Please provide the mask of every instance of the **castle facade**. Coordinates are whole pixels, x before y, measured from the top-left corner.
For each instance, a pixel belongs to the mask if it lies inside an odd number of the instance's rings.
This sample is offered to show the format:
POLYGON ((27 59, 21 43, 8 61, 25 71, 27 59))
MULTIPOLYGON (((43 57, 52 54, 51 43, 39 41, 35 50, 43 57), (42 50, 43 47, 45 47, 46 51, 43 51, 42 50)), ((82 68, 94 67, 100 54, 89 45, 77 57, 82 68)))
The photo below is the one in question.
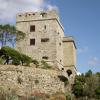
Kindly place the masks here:
POLYGON ((26 36, 23 40, 19 41, 18 41, 16 46, 17 50, 39 61, 43 60, 47 62, 53 66, 53 67, 63 71, 69 75, 67 76, 71 75, 67 73, 69 73, 73 74, 74 77, 76 73, 76 47, 74 39, 72 37, 68 37, 64 35, 64 29, 60 22, 59 16, 58 15, 56 11, 49 11, 43 12, 43 11, 41 12, 35 12, 21 13, 17 14, 16 22, 16 26, 17 30, 24 32, 26 35, 26 36))

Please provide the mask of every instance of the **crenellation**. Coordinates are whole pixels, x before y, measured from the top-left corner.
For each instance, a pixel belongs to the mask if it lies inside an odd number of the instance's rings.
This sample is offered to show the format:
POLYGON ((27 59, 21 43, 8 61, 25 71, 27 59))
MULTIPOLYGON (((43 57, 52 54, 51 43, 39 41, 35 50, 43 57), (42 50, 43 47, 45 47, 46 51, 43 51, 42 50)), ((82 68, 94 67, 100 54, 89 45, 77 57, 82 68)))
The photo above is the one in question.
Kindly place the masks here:
POLYGON ((33 14, 33 12, 19 13, 18 13, 16 17, 18 23, 19 22, 24 21, 22 22, 26 21, 39 20, 53 19, 57 19, 59 22, 59 18, 57 13, 54 9, 53 11, 49 11, 43 12, 45 11, 35 12, 33 14))

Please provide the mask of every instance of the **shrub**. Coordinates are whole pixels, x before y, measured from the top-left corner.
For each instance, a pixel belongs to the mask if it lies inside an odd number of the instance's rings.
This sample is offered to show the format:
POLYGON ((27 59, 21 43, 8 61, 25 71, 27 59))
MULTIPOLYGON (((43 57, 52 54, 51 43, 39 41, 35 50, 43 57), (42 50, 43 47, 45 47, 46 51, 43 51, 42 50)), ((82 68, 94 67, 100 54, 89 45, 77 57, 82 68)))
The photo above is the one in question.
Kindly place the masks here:
POLYGON ((47 63, 43 60, 41 62, 43 67, 41 68, 46 69, 51 69, 52 67, 47 63))
POLYGON ((3 46, 0 51, 0 58, 1 56, 3 60, 4 58, 5 62, 4 64, 9 64, 10 63, 16 65, 20 65, 20 64, 28 66, 32 61, 32 58, 24 54, 22 54, 12 48, 11 48, 7 46, 3 46))
MULTIPOLYGON (((3 46, 0 51, 0 57, 2 57, 5 61, 4 65, 5 64, 7 64, 12 63, 9 61, 13 60, 12 61, 18 59, 16 60, 20 59, 20 53, 17 51, 7 46, 3 46)), ((14 62, 15 62, 16 61, 14 61, 14 62)))
POLYGON ((3 60, 0 56, 0 64, 3 64, 3 60))
POLYGON ((39 62, 36 60, 32 60, 32 61, 36 66, 37 68, 39 66, 39 62))
MULTIPOLYGON (((47 98, 50 96, 46 95, 48 94, 42 93, 39 91, 35 91, 31 94, 31 98, 30 96, 31 100, 49 100, 47 98)), ((29 98, 29 100, 30 100, 30 99, 29 98)))
POLYGON ((17 80, 18 84, 22 84, 23 81, 21 77, 18 76, 17 80))
POLYGON ((99 99, 100 99, 100 86, 95 90, 96 98, 99 99))
POLYGON ((12 62, 13 65, 20 65, 20 60, 16 59, 15 58, 12 62))
POLYGON ((65 94, 64 93, 60 93, 58 92, 56 93, 51 96, 49 100, 66 100, 65 94))
POLYGON ((21 61, 22 65, 24 65, 28 66, 32 61, 31 57, 28 56, 24 54, 21 54, 21 61))
POLYGON ((73 98, 75 98, 74 94, 70 93, 72 92, 67 92, 66 94, 65 92, 66 100, 76 100, 73 98))
POLYGON ((80 81, 76 81, 76 82, 73 87, 75 87, 73 89, 73 93, 74 93, 76 97, 80 97, 83 96, 83 86, 81 82, 80 81))
POLYGON ((7 88, 1 87, 0 88, 0 100, 19 100, 17 95, 16 94, 13 90, 9 91, 8 90, 7 88))

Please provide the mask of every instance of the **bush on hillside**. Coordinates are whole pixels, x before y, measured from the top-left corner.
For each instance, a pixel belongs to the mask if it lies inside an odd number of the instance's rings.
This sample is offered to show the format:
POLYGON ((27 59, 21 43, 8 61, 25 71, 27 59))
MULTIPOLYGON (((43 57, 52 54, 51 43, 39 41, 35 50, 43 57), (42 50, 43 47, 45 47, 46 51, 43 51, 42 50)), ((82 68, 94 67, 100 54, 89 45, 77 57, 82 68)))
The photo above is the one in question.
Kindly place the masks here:
POLYGON ((0 56, 0 64, 3 64, 3 60, 0 56))
POLYGON ((3 46, 0 51, 0 57, 5 60, 4 64, 8 64, 12 62, 14 62, 15 63, 17 59, 18 62, 18 59, 20 63, 20 53, 17 51, 7 46, 3 46))
POLYGON ((0 100, 19 100, 17 94, 16 96, 16 92, 13 90, 9 91, 7 88, 0 86, 0 100))
POLYGON ((71 93, 71 92, 67 92, 65 93, 66 99, 67 100, 75 100, 75 98, 74 94, 71 93))
POLYGON ((96 91, 95 89, 96 98, 99 99, 100 99, 100 85, 99 87, 97 87, 96 91))
POLYGON ((27 66, 32 62, 32 58, 24 54, 21 54, 21 61, 22 65, 26 65, 27 66))
POLYGON ((12 62, 13 65, 20 65, 20 60, 18 59, 13 59, 12 62))
POLYGON ((74 85, 73 92, 77 98, 83 96, 83 86, 81 82, 80 81, 76 81, 74 85))
POLYGON ((100 99, 100 86, 99 88, 100 84, 100 75, 99 77, 100 73, 99 72, 94 74, 94 72, 93 74, 91 70, 90 70, 84 74, 80 75, 81 76, 76 76, 75 80, 75 84, 73 86, 72 92, 74 93, 77 98, 87 98, 89 100, 90 99, 91 100, 92 97, 94 99, 92 100, 96 100, 97 99, 95 98, 100 99))
POLYGON ((66 100, 66 97, 64 93, 56 92, 58 93, 53 94, 50 98, 49 100, 66 100))
POLYGON ((26 55, 24 54, 19 53, 19 52, 14 49, 7 46, 3 46, 0 51, 0 57, 5 61, 4 64, 8 64, 21 65, 19 64, 24 65, 29 65, 32 61, 32 59, 26 55))

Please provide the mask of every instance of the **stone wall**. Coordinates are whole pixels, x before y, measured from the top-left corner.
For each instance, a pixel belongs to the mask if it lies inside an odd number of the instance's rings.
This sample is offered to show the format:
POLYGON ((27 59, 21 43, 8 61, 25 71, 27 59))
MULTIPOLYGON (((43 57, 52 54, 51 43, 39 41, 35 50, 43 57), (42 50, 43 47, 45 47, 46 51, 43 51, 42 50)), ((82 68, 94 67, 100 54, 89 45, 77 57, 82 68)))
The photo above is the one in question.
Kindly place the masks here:
POLYGON ((43 56, 48 56, 49 58, 49 60, 54 60, 56 57, 56 47, 55 49, 56 44, 56 40, 55 36, 56 34, 54 28, 53 30, 53 26, 55 26, 55 21, 47 20, 43 21, 35 21, 27 22, 17 23, 16 26, 18 30, 24 30, 22 31, 26 33, 26 37, 25 39, 20 41, 21 42, 17 42, 16 48, 21 52, 26 54, 30 56, 34 59, 36 59, 40 61, 41 60, 43 56), (30 32, 30 27, 31 25, 35 25, 36 29, 36 31, 34 32, 30 32), (31 46, 30 45, 30 39, 33 39, 31 38, 35 39, 35 45, 31 46), (43 38, 47 38, 50 40, 47 42, 42 42, 41 44, 41 39, 43 38), (44 27, 46 24, 47 30, 44 30, 44 27), (26 26, 26 27, 23 26, 27 25, 26 26))
POLYGON ((63 40, 63 55, 64 61, 63 59, 64 65, 65 67, 70 66, 68 67, 72 66, 75 66, 76 68, 76 46, 72 37, 64 37, 63 40))
POLYGON ((54 66, 59 67, 61 68, 62 66, 58 64, 60 63, 63 64, 63 54, 62 39, 64 36, 64 31, 62 25, 60 24, 59 17, 56 11, 48 11, 46 12, 37 12, 29 13, 31 12, 26 13, 22 14, 24 13, 17 14, 16 23, 16 28, 19 30, 24 32, 25 34, 26 32, 26 38, 22 40, 17 42, 16 47, 17 50, 25 54, 26 54, 34 59, 37 59, 38 61, 45 60, 41 58, 44 56, 46 56, 48 57, 48 61, 54 62, 53 65, 54 66), (30 32, 30 27, 31 25, 35 25, 35 30, 34 32, 30 32), (35 45, 30 45, 30 39, 35 39, 35 45), (47 42, 41 42, 42 37, 43 38, 47 38, 50 40, 47 42), (45 14, 45 16, 42 16, 42 14, 45 14), (59 63, 57 63, 58 60, 59 63), (46 25, 46 30, 45 28, 46 25))
POLYGON ((7 65, 0 65, 0 87, 3 86, 5 87, 3 88, 8 88, 8 90, 15 90, 17 94, 22 96, 23 95, 29 94, 27 95, 34 94, 36 92, 42 93, 51 94, 55 93, 59 91, 63 92, 65 91, 64 88, 64 83, 60 81, 60 78, 59 80, 58 75, 60 75, 60 72, 58 71, 52 70, 48 70, 36 68, 29 67, 25 66, 21 66, 7 65))

